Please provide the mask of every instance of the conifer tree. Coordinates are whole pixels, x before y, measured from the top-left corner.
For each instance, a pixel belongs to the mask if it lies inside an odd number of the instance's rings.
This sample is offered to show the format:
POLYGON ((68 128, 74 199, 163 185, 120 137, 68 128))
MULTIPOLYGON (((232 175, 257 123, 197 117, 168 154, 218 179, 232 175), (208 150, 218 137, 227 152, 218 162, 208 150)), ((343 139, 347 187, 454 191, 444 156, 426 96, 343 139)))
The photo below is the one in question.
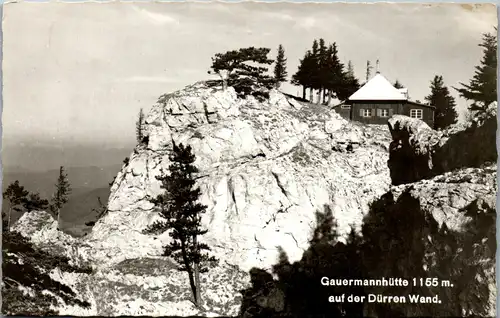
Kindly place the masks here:
POLYGON ((371 76, 371 71, 373 68, 373 66, 372 66, 370 61, 368 60, 367 59, 366 70, 366 82, 368 82, 370 80, 371 76))
POLYGON ((239 97, 244 97, 251 95, 260 100, 269 96, 268 92, 275 84, 274 78, 266 74, 268 70, 267 65, 271 65, 274 61, 268 58, 269 48, 262 48, 248 47, 216 54, 212 59, 211 71, 208 71, 209 74, 215 73, 221 77, 222 85, 224 90, 229 86, 234 88, 239 97), (256 66, 247 64, 247 61, 258 65, 256 66))
POLYGON ((286 68, 286 64, 287 60, 285 57, 284 47, 280 44, 278 48, 278 52, 275 64, 274 71, 274 78, 276 82, 276 87, 279 88, 282 82, 285 82, 288 75, 286 68))
POLYGON ((208 232, 201 228, 201 216, 208 207, 197 202, 201 194, 200 188, 195 188, 195 175, 199 170, 193 165, 195 158, 190 146, 184 147, 181 143, 178 147, 175 143, 169 160, 173 163, 169 166, 169 173, 156 178, 162 182, 161 188, 166 191, 151 201, 159 208, 162 220, 156 222, 146 229, 145 233, 158 234, 171 230, 170 234, 172 241, 169 245, 164 247, 164 256, 172 257, 180 266, 179 270, 187 272, 196 307, 202 306, 200 274, 208 271, 208 265, 215 265, 217 261, 214 257, 203 251, 210 251, 208 245, 200 242, 198 238, 208 232))
POLYGON ((315 77, 315 81, 316 89, 318 90, 316 103, 318 104, 322 103, 325 95, 324 92, 327 86, 327 82, 329 77, 329 72, 328 68, 330 59, 329 52, 324 39, 320 38, 318 42, 317 64, 315 77))
POLYGON ((302 60, 300 60, 298 69, 296 73, 292 77, 291 83, 294 85, 301 85, 303 89, 303 98, 306 99, 306 89, 309 89, 310 95, 309 101, 312 102, 312 97, 313 93, 312 82, 313 74, 315 70, 316 66, 316 61, 311 51, 307 51, 302 60))
POLYGON ((19 205, 26 201, 26 199, 29 193, 24 187, 20 185, 18 179, 13 183, 11 183, 3 193, 3 199, 9 201, 9 211, 7 217, 6 229, 4 231, 10 230, 11 224, 12 215, 12 211, 19 205))
POLYGON ((430 87, 431 91, 430 95, 426 96, 425 99, 429 104, 436 107, 434 118, 434 129, 443 129, 455 123, 457 118, 457 113, 455 109, 456 105, 455 100, 450 94, 448 88, 444 84, 443 77, 436 75, 432 81, 430 87))
POLYGON ((475 74, 468 84, 460 83, 461 88, 454 88, 459 92, 460 96, 473 102, 469 108, 472 111, 484 111, 492 102, 497 101, 497 39, 496 34, 486 33, 483 37, 482 43, 478 45, 483 48, 483 56, 479 66, 476 66, 475 74))
POLYGON ((63 166, 60 166, 58 179, 56 185, 55 183, 56 190, 53 196, 50 208, 54 215, 56 215, 58 224, 60 224, 60 212, 63 206, 67 203, 72 190, 68 179, 68 175, 66 174, 63 166))
POLYGON ((327 46, 323 39, 313 41, 312 49, 306 52, 304 58, 300 60, 298 70, 292 77, 292 85, 301 85, 303 89, 303 98, 305 98, 307 88, 309 88, 310 97, 309 98, 310 102, 314 102, 313 98, 315 90, 318 90, 318 98, 315 103, 320 103, 329 104, 333 95, 341 100, 345 100, 359 88, 359 83, 354 74, 352 63, 350 61, 350 70, 344 71, 344 64, 339 61, 336 42, 327 46))
POLYGON ((309 87, 309 100, 312 104, 314 101, 314 91, 318 89, 320 80, 319 75, 319 47, 318 40, 314 40, 311 50, 311 53, 309 57, 307 68, 309 87))
POLYGON ((144 115, 142 107, 139 112, 138 119, 136 123, 136 139, 138 143, 142 143, 143 142, 144 134, 144 115))
POLYGON ((344 65, 340 61, 338 57, 338 52, 337 48, 336 43, 332 43, 328 48, 325 66, 322 71, 323 71, 325 75, 325 79, 324 81, 325 85, 328 90, 328 100, 323 102, 329 105, 332 95, 335 95, 338 99, 339 95, 343 95, 344 86, 346 78, 346 73, 344 73, 344 65))
POLYGON ((296 73, 292 75, 291 84, 297 86, 302 86, 302 98, 305 99, 306 97, 306 89, 308 88, 308 84, 306 71, 307 59, 310 58, 310 53, 309 51, 304 55, 303 59, 299 60, 299 64, 298 69, 296 73))

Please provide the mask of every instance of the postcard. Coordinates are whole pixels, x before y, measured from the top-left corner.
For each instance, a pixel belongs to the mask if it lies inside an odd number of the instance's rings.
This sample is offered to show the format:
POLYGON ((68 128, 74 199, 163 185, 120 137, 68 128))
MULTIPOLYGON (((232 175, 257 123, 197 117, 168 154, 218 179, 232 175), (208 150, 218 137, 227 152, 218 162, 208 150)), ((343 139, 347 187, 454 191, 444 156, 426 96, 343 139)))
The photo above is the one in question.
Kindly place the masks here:
POLYGON ((497 69, 497 10, 493 4, 188 2, 18 2, 4 4, 2 30, 2 274, 2 315, 37 316, 294 317, 496 317, 497 69))

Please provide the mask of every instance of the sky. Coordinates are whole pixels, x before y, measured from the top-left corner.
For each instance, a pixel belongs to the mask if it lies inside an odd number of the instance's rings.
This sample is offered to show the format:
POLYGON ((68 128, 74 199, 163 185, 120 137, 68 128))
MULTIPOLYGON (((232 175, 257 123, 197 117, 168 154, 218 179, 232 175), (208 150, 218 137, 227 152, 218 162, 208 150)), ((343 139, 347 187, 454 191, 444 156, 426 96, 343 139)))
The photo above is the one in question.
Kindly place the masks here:
MULTIPOLYGON (((216 53, 248 46, 272 48, 271 58, 275 56, 279 44, 284 45, 289 76, 297 71, 298 62, 315 39, 324 38, 327 43, 336 42, 342 62, 353 61, 356 77, 364 81, 366 60, 380 61, 380 72, 392 82, 397 79, 408 88, 411 100, 422 100, 429 92, 429 84, 434 75, 442 75, 447 86, 455 86, 470 79, 482 56, 480 46, 482 33, 493 31, 497 21, 495 5, 469 5, 449 4, 431 5, 405 4, 223 3, 68 3, 20 3, 5 4, 3 23, 3 144, 36 141, 41 144, 100 144, 117 147, 134 144, 136 119, 140 109, 149 110, 160 95, 180 89, 197 81, 212 78, 208 73, 212 56, 216 53)), ((282 90, 296 95, 301 89, 285 83, 282 90)), ((466 108, 466 103, 451 89, 457 100, 460 112, 466 108)))

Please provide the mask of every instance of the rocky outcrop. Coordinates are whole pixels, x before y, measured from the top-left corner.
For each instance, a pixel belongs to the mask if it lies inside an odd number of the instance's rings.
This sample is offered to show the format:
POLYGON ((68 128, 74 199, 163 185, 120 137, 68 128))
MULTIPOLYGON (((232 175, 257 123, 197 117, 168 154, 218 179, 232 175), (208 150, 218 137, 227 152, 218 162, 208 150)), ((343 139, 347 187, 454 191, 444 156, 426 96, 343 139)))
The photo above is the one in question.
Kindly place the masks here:
POLYGON ((343 235, 347 233, 351 224, 359 226, 370 201, 388 189, 389 182, 386 164, 387 156, 388 132, 385 127, 369 127, 351 124, 322 106, 300 103, 275 91, 271 92, 269 101, 259 102, 252 98, 240 99, 230 87, 225 91, 199 83, 181 91, 162 96, 146 118, 146 130, 144 142, 135 149, 128 163, 117 176, 111 190, 107 215, 96 224, 89 238, 108 248, 102 259, 110 263, 125 259, 160 254, 161 246, 169 239, 168 235, 157 237, 142 235, 141 231, 158 217, 150 200, 160 193, 160 184, 156 177, 169 166, 168 154, 172 147, 172 141, 190 145, 197 158, 195 164, 199 167, 198 185, 203 192, 202 203, 209 207, 202 221, 209 231, 204 238, 218 258, 246 270, 254 266, 265 267, 273 263, 278 255, 278 247, 283 247, 292 259, 299 257, 307 246, 309 233, 314 226, 314 211, 326 204, 331 204, 343 235))
POLYGON ((112 185, 107 212, 95 225, 91 233, 83 238, 75 239, 57 231, 54 221, 40 213, 26 214, 17 225, 17 230, 52 252, 67 255, 76 262, 92 264, 95 271, 92 275, 78 277, 75 287, 91 299, 92 307, 89 311, 65 307, 63 314, 86 315, 190 315, 198 314, 237 315, 241 299, 238 292, 249 285, 248 270, 252 267, 269 268, 276 260, 281 249, 286 251, 291 260, 298 259, 308 247, 310 235, 316 224, 315 211, 329 204, 338 222, 341 236, 347 235, 351 225, 359 228, 371 201, 387 191, 390 185, 389 172, 387 168, 389 133, 386 126, 367 126, 350 123, 323 106, 297 102, 276 91, 271 91, 269 101, 259 102, 252 98, 240 99, 231 87, 225 90, 199 83, 178 92, 162 96, 145 119, 145 138, 133 151, 112 185), (200 276, 203 283, 202 296, 207 307, 200 311, 191 305, 188 276, 177 270, 168 259, 161 259, 162 248, 170 239, 168 233, 157 236, 143 235, 142 230, 159 218, 150 200, 162 191, 157 176, 167 169, 173 141, 191 146, 197 158, 195 163, 200 171, 196 181, 202 192, 201 202, 209 207, 201 222, 210 231, 203 238, 220 262, 218 267, 200 276), (43 226, 36 219, 44 219, 43 226))
POLYGON ((388 123, 393 140, 390 145, 390 155, 388 163, 391 172, 391 178, 394 185, 409 183, 433 177, 446 172, 466 167, 480 167, 497 161, 496 141, 497 119, 497 109, 496 104, 490 106, 486 112, 476 117, 473 121, 455 125, 446 130, 440 131, 433 130, 422 121, 399 115, 392 117, 388 123))
MULTIPOLYGON (((271 91, 269 101, 259 102, 252 98, 240 99, 231 87, 225 90, 199 82, 180 91, 162 96, 146 118, 144 139, 134 150, 113 183, 106 213, 95 225, 92 232, 84 238, 73 238, 57 230, 56 222, 44 212, 26 213, 13 228, 43 249, 69 257, 75 264, 90 264, 95 268, 91 274, 70 275, 63 272, 53 272, 54 278, 72 286, 91 303, 91 308, 63 307, 60 313, 66 315, 236 315, 242 300, 238 291, 249 287, 249 268, 261 268, 251 272, 252 278, 264 275, 263 282, 270 282, 273 278, 262 271, 270 269, 284 251, 291 263, 308 254, 308 260, 327 266, 310 252, 311 234, 318 227, 317 212, 328 205, 337 224, 338 241, 345 243, 352 225, 365 234, 366 224, 374 210, 373 202, 379 205, 378 233, 366 236, 379 240, 373 246, 384 246, 383 251, 406 251, 406 263, 398 263, 397 256, 378 253, 377 277, 394 277, 393 269, 402 267, 428 269, 439 259, 434 242, 442 235, 427 236, 427 226, 450 231, 475 253, 477 263, 468 253, 465 260, 481 269, 477 277, 488 282, 488 296, 494 295, 494 257, 478 248, 482 245, 491 245, 491 209, 494 205, 496 168, 486 163, 492 158, 491 141, 492 117, 486 117, 464 126, 457 126, 443 132, 435 132, 421 122, 399 116, 390 119, 389 128, 393 138, 389 152, 390 134, 386 126, 366 126, 347 121, 322 106, 299 102, 276 91, 271 91), (156 236, 142 234, 142 230, 159 218, 151 200, 162 191, 157 177, 168 168, 173 142, 191 146, 197 158, 195 163, 200 170, 196 181, 202 192, 201 202, 209 207, 201 222, 209 231, 203 238, 220 261, 219 266, 201 275, 204 309, 196 309, 191 302, 188 279, 169 258, 160 257, 163 247, 170 239, 168 233, 156 236), (460 147, 475 147, 470 143, 478 138, 484 139, 480 154, 473 155, 472 150, 462 153, 460 147), (409 196, 419 200, 409 213, 404 208, 409 196), (413 247, 425 252, 419 262, 414 261, 413 247), (422 221, 425 227, 415 227, 414 220, 422 221), (387 235, 392 235, 393 241, 386 240, 387 235), (481 230, 471 232, 471 226, 481 230)), ((253 309, 283 313, 290 309, 290 301, 280 284, 273 283, 268 289, 250 289, 247 295, 256 296, 249 304, 253 309)), ((336 266, 351 273, 353 263, 343 251, 336 266)), ((311 284, 311 279, 301 280, 304 289, 311 284)), ((303 289, 297 290, 298 300, 304 298, 303 289)), ((336 257, 331 253, 325 253, 331 260, 336 257)), ((327 303, 315 301, 315 306, 327 303)), ((479 313, 474 307, 469 313, 479 313)))

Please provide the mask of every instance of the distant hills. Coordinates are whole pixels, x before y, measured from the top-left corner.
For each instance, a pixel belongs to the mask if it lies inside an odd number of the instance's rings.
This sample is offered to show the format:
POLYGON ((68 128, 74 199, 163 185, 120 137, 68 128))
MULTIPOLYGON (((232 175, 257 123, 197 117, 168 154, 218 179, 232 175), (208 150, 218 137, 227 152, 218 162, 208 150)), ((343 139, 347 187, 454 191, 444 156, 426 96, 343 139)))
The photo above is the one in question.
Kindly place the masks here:
MULTIPOLYGON (((109 196, 109 184, 121 169, 124 159, 129 156, 135 143, 115 145, 105 144, 96 142, 92 143, 73 140, 52 140, 35 137, 11 138, 3 137, 2 142, 2 193, 10 184, 16 180, 30 192, 39 192, 42 198, 50 199, 54 191, 60 165, 65 166, 72 189, 72 193, 68 203, 61 212, 62 227, 69 227, 78 226, 92 220, 91 210, 98 207, 98 196, 105 205, 109 196)), ((8 203, 2 201, 2 209, 7 211, 8 203)), ((13 220, 17 220, 21 215, 13 215, 13 220)))
MULTIPOLYGON (((61 212, 62 226, 70 228, 74 226, 78 227, 86 222, 93 220, 92 209, 98 207, 98 197, 100 197, 103 204, 106 204, 109 196, 109 184, 121 169, 122 163, 111 165, 101 167, 92 166, 84 167, 67 167, 66 170, 72 188, 72 192, 68 202, 61 212)), ((50 199, 54 191, 59 169, 52 169, 44 172, 27 170, 20 167, 15 167, 12 169, 5 167, 3 172, 2 193, 8 186, 8 185, 16 180, 30 192, 39 192, 42 198, 50 199)), ((2 201, 2 210, 8 211, 8 202, 2 201)), ((21 215, 13 215, 13 220, 17 220, 21 215)))
POLYGON ((82 144, 75 142, 71 143, 39 142, 22 142, 4 141, 2 144, 2 166, 4 171, 9 172, 44 172, 57 169, 62 165, 66 167, 105 167, 117 165, 122 163, 124 158, 130 155, 134 145, 119 147, 110 147, 105 145, 93 144, 95 145, 82 144))

